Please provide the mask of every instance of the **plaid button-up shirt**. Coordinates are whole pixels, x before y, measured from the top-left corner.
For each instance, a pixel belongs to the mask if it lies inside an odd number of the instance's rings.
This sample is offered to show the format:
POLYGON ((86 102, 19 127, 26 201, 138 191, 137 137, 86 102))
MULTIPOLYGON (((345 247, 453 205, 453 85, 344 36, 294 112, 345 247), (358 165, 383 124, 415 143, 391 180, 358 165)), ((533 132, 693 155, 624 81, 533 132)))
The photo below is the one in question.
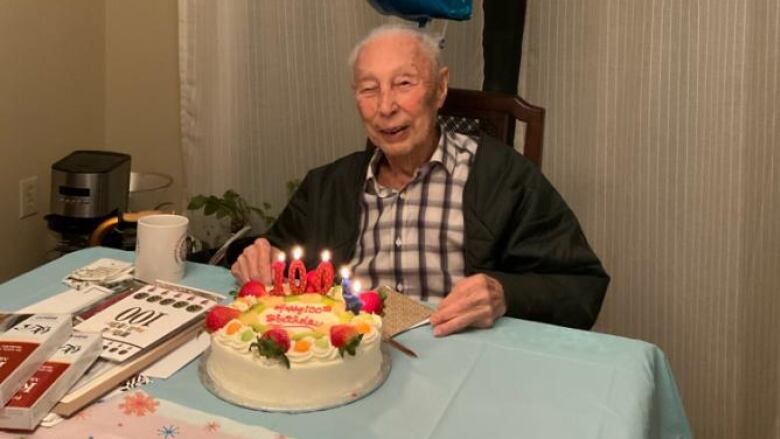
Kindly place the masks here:
POLYGON ((388 285, 407 295, 435 304, 450 291, 454 283, 464 277, 464 224, 462 207, 463 191, 478 144, 473 138, 460 134, 442 131, 437 148, 429 161, 419 168, 410 182, 400 190, 384 187, 377 180, 376 173, 384 154, 377 148, 368 167, 361 203, 360 233, 354 257, 350 264, 355 279, 370 283, 371 287, 388 285))

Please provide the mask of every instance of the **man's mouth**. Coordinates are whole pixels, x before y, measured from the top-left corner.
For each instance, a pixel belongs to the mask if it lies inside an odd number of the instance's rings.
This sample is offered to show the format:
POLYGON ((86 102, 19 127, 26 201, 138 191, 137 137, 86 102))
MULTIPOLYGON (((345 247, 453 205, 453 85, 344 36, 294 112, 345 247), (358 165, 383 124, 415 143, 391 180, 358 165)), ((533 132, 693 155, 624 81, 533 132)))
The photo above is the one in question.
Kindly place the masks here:
POLYGON ((390 137, 394 137, 401 134, 403 132, 408 128, 408 125, 402 125, 398 126, 383 128, 377 129, 383 136, 390 137))

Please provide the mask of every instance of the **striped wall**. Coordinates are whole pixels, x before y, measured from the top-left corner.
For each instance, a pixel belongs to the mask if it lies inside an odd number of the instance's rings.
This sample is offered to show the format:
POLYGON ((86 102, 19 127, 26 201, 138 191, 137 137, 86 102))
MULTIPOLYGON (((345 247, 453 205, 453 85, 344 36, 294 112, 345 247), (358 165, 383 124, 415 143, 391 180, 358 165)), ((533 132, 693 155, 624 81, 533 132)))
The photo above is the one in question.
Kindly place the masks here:
POLYGON ((780 437, 780 341, 780 254, 780 3, 770 0, 764 0, 749 3, 746 27, 749 31, 746 44, 747 62, 745 68, 744 158, 743 203, 742 250, 739 265, 744 281, 743 285, 744 302, 740 308, 739 320, 740 348, 738 355, 744 363, 739 369, 740 397, 738 401, 740 433, 745 437, 780 437))
POLYGON ((779 84, 780 4, 769 0, 738 1, 620 0, 529 0, 520 92, 532 102, 547 108, 545 171, 576 210, 592 242, 614 278, 597 329, 657 343, 670 358, 695 433, 702 438, 751 438, 780 437, 780 338, 780 256, 780 124, 778 118, 779 84))

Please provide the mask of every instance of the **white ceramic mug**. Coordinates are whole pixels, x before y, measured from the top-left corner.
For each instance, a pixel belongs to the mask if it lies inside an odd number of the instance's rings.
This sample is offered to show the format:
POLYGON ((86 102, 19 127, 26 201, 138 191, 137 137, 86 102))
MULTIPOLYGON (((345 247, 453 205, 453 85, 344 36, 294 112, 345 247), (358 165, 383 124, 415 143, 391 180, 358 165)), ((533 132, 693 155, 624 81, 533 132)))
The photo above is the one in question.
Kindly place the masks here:
POLYGON ((185 216, 164 214, 162 215, 151 215, 142 217, 138 220, 135 256, 135 277, 145 282, 149 283, 160 280, 175 282, 183 277, 185 270, 185 262, 187 250, 187 234, 189 219, 185 216))

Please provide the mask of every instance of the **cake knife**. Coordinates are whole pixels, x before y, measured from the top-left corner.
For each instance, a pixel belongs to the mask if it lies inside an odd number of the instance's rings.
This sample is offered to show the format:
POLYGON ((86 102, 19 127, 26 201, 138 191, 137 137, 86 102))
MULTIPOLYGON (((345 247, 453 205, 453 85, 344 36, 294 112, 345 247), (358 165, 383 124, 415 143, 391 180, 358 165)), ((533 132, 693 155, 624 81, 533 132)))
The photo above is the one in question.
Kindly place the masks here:
POLYGON ((418 358, 418 355, 414 351, 392 338, 385 338, 385 340, 388 344, 406 355, 414 358, 418 358))

